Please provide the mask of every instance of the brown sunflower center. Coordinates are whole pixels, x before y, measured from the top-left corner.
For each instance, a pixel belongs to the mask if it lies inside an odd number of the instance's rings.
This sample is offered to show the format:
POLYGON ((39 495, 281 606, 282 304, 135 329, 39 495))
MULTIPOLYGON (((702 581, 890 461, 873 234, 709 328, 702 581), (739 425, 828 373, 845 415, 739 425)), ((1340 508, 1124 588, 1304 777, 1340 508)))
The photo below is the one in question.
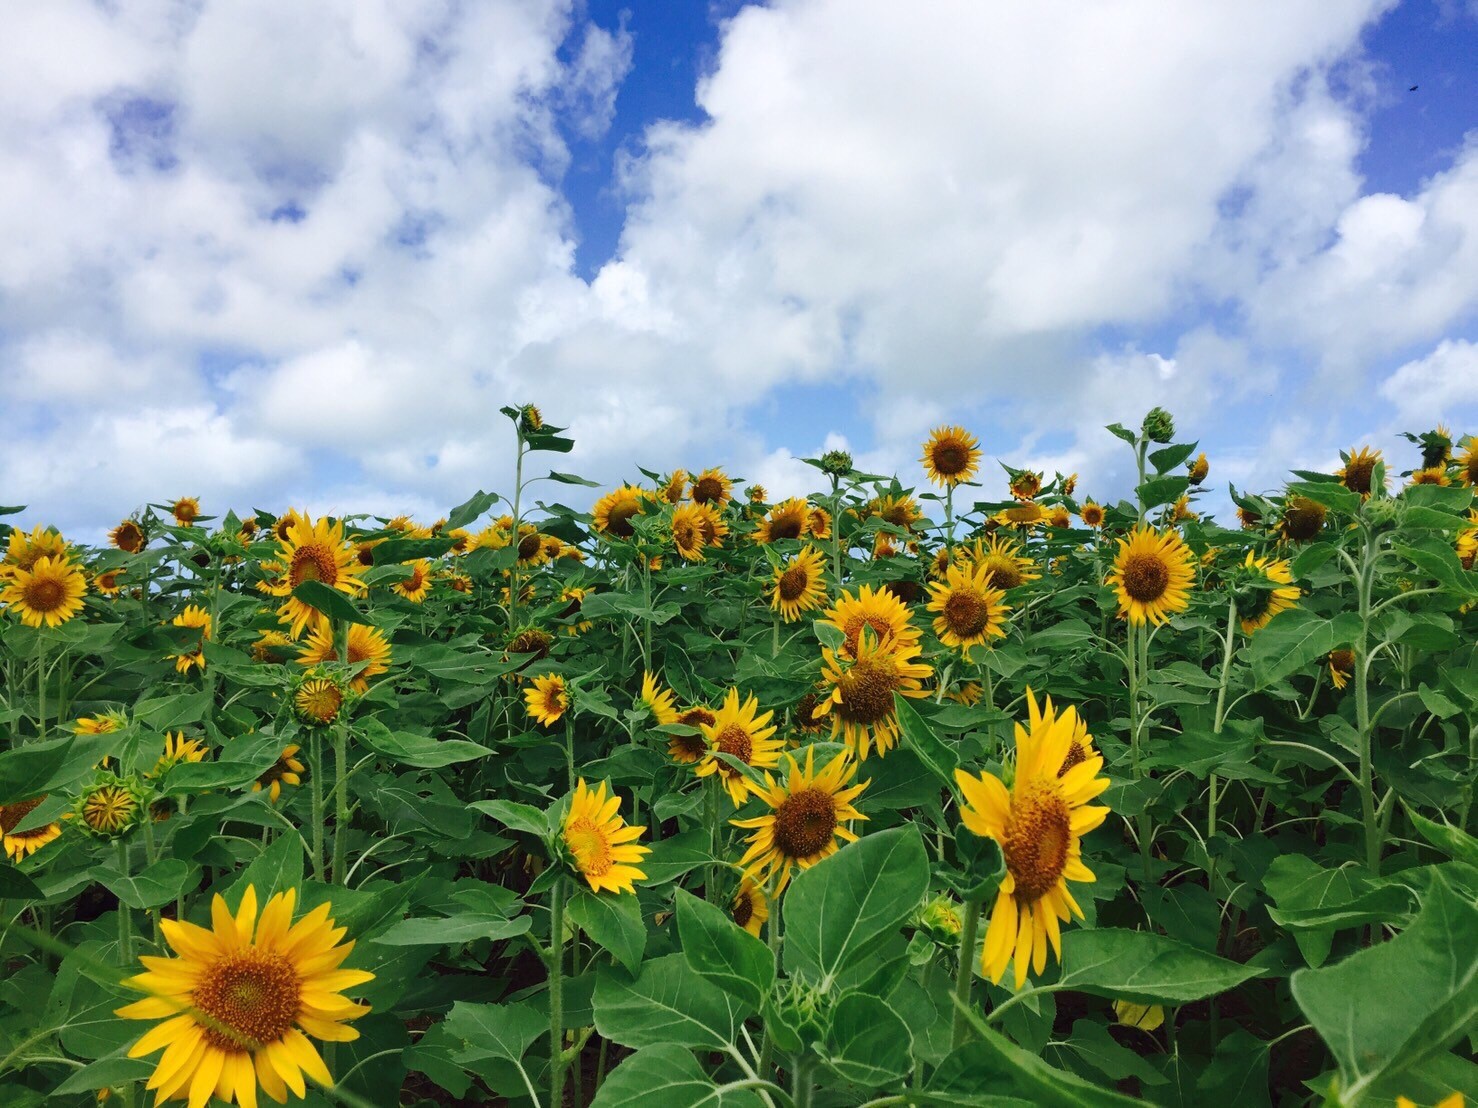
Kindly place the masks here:
POLYGON ((919 584, 911 580, 899 580, 887 582, 881 588, 888 592, 904 603, 911 603, 919 599, 921 592, 919 584))
POLYGON ((1346 465, 1344 473, 1344 482, 1345 487, 1362 495, 1370 493, 1374 464, 1374 459, 1357 458, 1352 460, 1346 465))
POLYGON ((674 754, 695 761, 705 756, 708 752, 708 745, 701 735, 671 735, 670 749, 674 754))
POLYGON ((1070 743, 1069 750, 1058 773, 1059 778, 1064 776, 1069 770, 1087 760, 1087 751, 1083 744, 1075 738, 1070 743))
POLYGON ((1020 586, 1023 582, 1023 578, 1020 568, 1012 558, 1001 556, 994 556, 986 560, 984 564, 989 573, 993 587, 1004 589, 1011 589, 1020 586))
POLYGON ((293 1026, 301 1008, 301 984, 296 970, 288 958, 277 951, 248 947, 223 956, 206 969, 193 993, 193 1005, 213 1022, 203 1032, 206 1041, 220 1050, 235 1053, 279 1041, 293 1026))
POLYGON ((9 834, 28 815, 46 799, 46 794, 32 799, 0 806, 0 834, 9 834))
POLYGON ((1103 522, 1103 512, 1101 508, 1095 505, 1085 507, 1082 512, 1082 518, 1085 523, 1092 527, 1096 527, 1103 522))
POLYGON ((1066 802, 1054 786, 1041 784, 1017 797, 1007 824, 1003 852, 1007 866, 1015 881, 1015 896, 1018 902, 1035 902, 1058 883, 1066 866, 1071 835, 1070 816, 1066 802))
POLYGON ((746 926, 753 916, 754 912, 754 905, 751 895, 746 892, 741 892, 732 905, 731 915, 735 923, 742 928, 746 926))
POLYGON ((44 613, 54 611, 62 606, 67 592, 62 583, 53 578, 31 579, 22 592, 25 604, 34 611, 44 613))
POLYGON ((870 724, 888 718, 894 710, 893 694, 897 683, 896 671, 874 659, 865 659, 855 663, 841 679, 842 697, 838 710, 847 722, 870 724))
POLYGON ((953 476, 963 473, 969 464, 969 452, 963 444, 955 441, 946 441, 936 444, 933 448, 931 454, 934 470, 944 476, 953 476))
POLYGON ((818 728, 822 722, 816 718, 815 712, 820 702, 820 697, 815 693, 808 693, 798 702, 793 711, 796 726, 803 728, 818 728))
POLYGON ((786 515, 770 521, 770 535, 772 540, 800 538, 804 525, 804 518, 792 515, 786 515))
POLYGON ((691 520, 681 519, 673 522, 672 532, 675 545, 681 550, 692 550, 700 546, 702 541, 702 532, 691 520))
POLYGON ((1148 603, 1158 600, 1164 595, 1169 583, 1169 570, 1163 559, 1154 554, 1136 553, 1127 558, 1122 574, 1124 588, 1129 597, 1141 603, 1148 603))
POLYGON ((314 542, 304 545, 294 553, 289 571, 289 580, 291 587, 295 588, 305 581, 318 581, 331 586, 336 584, 338 579, 338 567, 332 552, 323 544, 314 542))
POLYGON ((791 793, 774 811, 773 836, 776 850, 783 856, 794 859, 809 858, 819 853, 831 842, 838 823, 833 799, 826 791, 813 787, 806 787, 791 793))
POLYGON ((610 870, 614 862, 611 843, 602 829, 588 817, 580 816, 571 822, 565 832, 566 843, 585 874, 596 877, 602 876, 610 870))
POLYGON ((1353 669, 1355 657, 1352 649, 1343 648, 1332 651, 1329 656, 1329 662, 1332 668, 1344 671, 1349 671, 1353 669))
POLYGON ((716 721, 716 716, 705 707, 697 706, 682 712, 678 717, 676 723, 696 728, 705 725, 712 726, 716 721))
POLYGON ((784 571, 780 578, 777 587, 781 600, 787 602, 793 602, 799 599, 806 591, 810 583, 809 575, 806 569, 800 566, 794 566, 784 571))
POLYGON ((699 504, 721 500, 724 494, 723 482, 714 477, 708 476, 699 478, 692 487, 692 499, 699 504))
POLYGON ((631 502, 625 502, 612 507, 608 515, 607 527, 610 533, 622 538, 630 538, 634 533, 634 529, 629 520, 638 513, 639 505, 631 502))
POLYGON ((1286 536, 1296 541, 1306 541, 1315 537, 1322 528, 1325 520, 1326 510, 1323 505, 1305 498, 1297 498, 1286 506, 1283 523, 1286 536))
POLYGON ((536 533, 532 533, 521 538, 518 545, 518 557, 520 561, 526 561, 537 556, 542 548, 542 537, 536 533))
POLYGON ((115 538, 115 545, 121 550, 131 553, 135 553, 143 547, 143 536, 141 530, 134 523, 124 523, 118 528, 115 538))
POLYGON ((980 635, 990 623, 990 609, 983 596, 973 591, 954 591, 946 601, 942 613, 947 628, 960 638, 970 638, 980 635))
MULTIPOLYGON (((716 738, 718 752, 731 756, 747 764, 751 761, 753 750, 752 736, 740 725, 731 723, 721 730, 716 738)), ((731 776, 737 776, 737 771, 727 766, 721 766, 721 771, 731 776)))
POLYGON ((863 630, 869 628, 879 643, 886 642, 894 636, 894 626, 882 615, 862 615, 853 617, 848 623, 845 629, 844 651, 849 654, 856 654, 863 630))

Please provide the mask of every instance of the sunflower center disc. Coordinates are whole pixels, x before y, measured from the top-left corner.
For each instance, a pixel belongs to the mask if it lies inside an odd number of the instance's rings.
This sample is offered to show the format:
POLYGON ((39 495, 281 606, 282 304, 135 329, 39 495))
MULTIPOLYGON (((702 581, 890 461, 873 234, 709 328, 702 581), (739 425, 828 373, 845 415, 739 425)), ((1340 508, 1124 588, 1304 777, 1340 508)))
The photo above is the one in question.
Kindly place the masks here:
POLYGON ((702 707, 695 707, 679 715, 677 722, 684 725, 697 728, 706 725, 711 726, 717 721, 713 713, 702 707))
POLYGON ((989 624, 989 608, 980 595, 970 591, 958 591, 951 594, 945 604, 943 612, 946 625, 957 636, 963 639, 979 636, 989 624))
POLYGON ((1023 583, 1020 569, 1013 560, 1005 557, 993 557, 988 559, 983 563, 989 573, 992 586, 1001 589, 1009 589, 1017 587, 1023 583))
POLYGON ((300 1009, 300 983, 292 962, 276 951, 248 948, 223 956, 206 970, 193 994, 193 1005, 218 1025, 205 1027, 204 1036, 211 1045, 226 1051, 237 1052, 280 1040, 291 1029, 300 1009))
POLYGON ((783 856, 791 858, 808 858, 822 851, 831 840, 837 825, 835 809, 831 796, 819 789, 805 788, 790 794, 775 810, 773 835, 776 847, 783 856))
POLYGON ((0 806, 0 834, 8 834, 28 815, 46 799, 46 794, 39 797, 24 801, 0 806))
POLYGON ((535 533, 522 538, 518 545, 518 558, 522 561, 526 561, 535 557, 540 551, 542 544, 541 538, 535 533))
POLYGON ((935 470, 943 476, 952 476, 963 472, 967 465, 969 457, 968 452, 962 444, 951 442, 947 442, 936 445, 931 456, 935 470))
POLYGON ((694 483, 692 490, 692 497, 695 502, 701 504, 719 499, 722 494, 722 487, 720 482, 714 478, 708 477, 700 479, 694 483))
POLYGON ((316 543, 303 546, 294 554, 289 573, 290 583, 294 588, 305 581, 320 581, 329 585, 334 585, 338 578, 337 566, 331 552, 321 545, 316 543))
POLYGON ((1035 902, 1058 883, 1066 866, 1070 836, 1070 818, 1066 803, 1055 788, 1040 785, 1017 799, 1007 824, 1003 852, 1007 866, 1015 881, 1015 896, 1019 902, 1035 902))
POLYGON ((772 522, 770 532, 772 540, 781 539, 794 539, 800 537, 804 524, 803 519, 792 516, 788 516, 772 522))
POLYGON ((610 870, 613 860, 611 845, 601 828, 587 817, 582 816, 571 822, 565 833, 566 842, 585 874, 596 877, 602 876, 610 870))
POLYGON ((637 514, 639 504, 628 503, 619 505, 611 509, 608 519, 608 526, 611 533, 622 538, 629 538, 635 533, 630 521, 631 517, 637 514))
POLYGON ((753 902, 749 895, 741 893, 739 897, 732 907, 732 918, 740 927, 744 927, 749 922, 753 915, 753 902))
POLYGON ((65 596, 65 589, 60 582, 50 578, 41 580, 34 580, 28 584, 23 594, 28 607, 37 612, 50 612, 61 606, 65 596))
POLYGON ((888 717, 894 709, 893 694, 896 683, 894 671, 870 659, 855 663, 844 677, 842 684, 843 695, 838 709, 847 721, 859 723, 873 723, 888 717))
POLYGON ((298 695, 298 705, 303 714, 326 725, 335 719, 342 704, 343 695, 339 689, 330 682, 312 682, 303 686, 298 695))
POLYGON ((1162 597, 1169 583, 1169 571, 1164 561, 1156 555, 1144 554, 1134 554, 1127 559, 1122 575, 1125 592, 1134 600, 1143 603, 1152 602, 1162 597))
MULTIPOLYGON (((736 724, 729 724, 717 736, 717 748, 719 752, 732 756, 747 764, 751 761, 753 747, 751 737, 745 729, 736 724)), ((727 776, 738 776, 737 771, 725 765, 720 768, 727 776)))
POLYGON ((793 567, 783 572, 778 585, 778 591, 782 600, 788 602, 795 601, 804 594, 809 584, 809 577, 805 569, 798 567, 793 567))
POLYGON ((894 636, 894 626, 881 616, 864 615, 860 617, 854 617, 847 626, 844 648, 848 654, 856 654, 863 629, 870 629, 879 643, 886 642, 894 636))

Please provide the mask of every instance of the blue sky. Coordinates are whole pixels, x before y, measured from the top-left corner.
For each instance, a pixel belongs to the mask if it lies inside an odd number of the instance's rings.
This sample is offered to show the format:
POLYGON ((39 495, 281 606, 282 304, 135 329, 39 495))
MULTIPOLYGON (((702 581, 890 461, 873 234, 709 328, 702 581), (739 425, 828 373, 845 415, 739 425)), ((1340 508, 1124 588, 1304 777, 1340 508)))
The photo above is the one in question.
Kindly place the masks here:
POLYGON ((1478 6, 1473 0, 1316 0, 1190 5, 900 5, 882 0, 778 0, 774 4, 503 0, 470 6, 445 0, 144 0, 124 7, 60 0, 0 12, 0 398, 13 433, 0 443, 0 498, 85 538, 146 502, 199 494, 208 508, 439 513, 477 487, 506 489, 510 474, 500 404, 532 400, 579 440, 569 466, 609 483, 648 469, 722 464, 779 492, 800 491, 810 478, 796 458, 846 444, 868 468, 918 482, 918 442, 938 422, 965 423, 1005 462, 1083 473, 1082 487, 1102 498, 1127 491, 1126 459, 1101 426, 1164 403, 1212 455, 1213 485, 1275 489, 1288 469, 1337 465, 1337 450, 1368 441, 1405 463, 1399 430, 1478 429, 1478 6))

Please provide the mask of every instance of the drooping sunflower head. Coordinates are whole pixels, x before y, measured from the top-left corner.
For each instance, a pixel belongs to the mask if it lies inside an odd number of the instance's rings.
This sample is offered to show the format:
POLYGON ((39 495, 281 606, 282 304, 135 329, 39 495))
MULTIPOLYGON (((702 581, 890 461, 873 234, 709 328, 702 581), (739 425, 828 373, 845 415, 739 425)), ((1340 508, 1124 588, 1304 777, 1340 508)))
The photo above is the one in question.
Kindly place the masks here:
POLYGON ((659 483, 658 494, 661 499, 670 504, 679 504, 683 499, 687 491, 688 473, 683 469, 679 468, 659 483))
POLYGON ((644 670, 642 687, 639 700, 651 713, 654 725, 659 726, 669 725, 676 722, 677 714, 675 703, 675 693, 670 689, 663 688, 656 675, 644 670))
POLYGON ((20 862, 60 836, 61 828, 57 822, 53 822, 22 830, 16 830, 26 818, 48 798, 43 794, 27 800, 0 804, 0 846, 5 856, 15 862, 20 862))
POLYGON ((844 590, 838 598, 825 612, 821 622, 839 629, 844 635, 842 653, 854 656, 865 628, 880 642, 902 641, 917 646, 921 633, 912 622, 910 610, 894 593, 883 589, 876 590, 865 584, 860 586, 855 594, 850 590, 844 590))
POLYGON ((857 835, 848 827, 849 822, 868 818, 852 805, 870 782, 854 783, 858 765, 847 750, 838 753, 818 771, 815 766, 815 746, 807 748, 803 767, 793 755, 786 754, 787 772, 780 783, 766 770, 763 785, 749 781, 748 790, 771 809, 767 814, 755 818, 731 821, 734 826, 753 831, 740 863, 757 885, 772 887, 777 898, 788 883, 795 868, 805 869, 836 852, 840 841, 856 841, 857 835))
POLYGON ((1037 563, 1023 553, 1020 542, 992 534, 988 539, 975 539, 971 545, 956 548, 956 559, 963 564, 983 569, 990 575, 993 587, 1005 590, 1010 590, 1040 578, 1041 574, 1037 563))
POLYGON ((29 628, 54 627, 68 621, 81 611, 86 590, 86 580, 81 570, 64 557, 41 556, 27 569, 15 564, 0 579, 5 585, 0 591, 0 604, 7 605, 29 628))
POLYGON ((690 494, 693 502, 710 505, 721 511, 733 498, 733 482, 721 469, 711 468, 703 471, 693 479, 690 494))
POLYGON ((921 462, 926 474, 933 483, 942 486, 951 486, 971 480, 976 475, 981 455, 977 438, 960 426, 941 426, 933 431, 924 444, 921 462))
POLYGON ((797 555, 774 569, 771 607, 781 615, 785 622, 794 622, 804 613, 818 608, 825 600, 824 557, 819 548, 806 544, 797 555))
POLYGON ((990 571, 977 563, 971 567, 950 565, 944 582, 929 584, 930 600, 926 610, 937 613, 932 624, 943 645, 960 649, 967 658, 972 647, 989 644, 989 639, 1003 637, 1006 633, 1006 617, 1011 607, 1005 603, 1005 591, 994 587, 990 571))
POLYGON ((284 785, 299 786, 306 767, 297 757, 300 748, 296 745, 286 745, 273 764, 256 779, 252 786, 252 792, 267 791, 272 804, 278 803, 284 785))
POLYGON ((741 876, 738 888, 730 904, 730 915, 736 924, 757 938, 760 937, 762 929, 770 914, 770 905, 762 887, 747 874, 741 876))
POLYGON ((633 517, 643 514, 647 496, 646 490, 628 484, 619 487, 597 500, 592 510, 594 528, 602 534, 619 539, 630 539, 636 534, 631 522, 633 517))
POLYGON ((123 777, 110 773, 102 773, 77 796, 72 816, 84 830, 98 838, 115 839, 127 835, 139 826, 145 816, 149 791, 140 778, 133 776, 123 777))
POLYGON ((109 532, 109 542, 116 548, 127 553, 137 553, 143 550, 147 541, 145 533, 137 521, 130 518, 122 521, 109 532))
POLYGON ((178 1097, 201 1107, 211 1095, 247 1108, 258 1103, 258 1086, 274 1101, 285 1104, 289 1091, 305 1096, 304 1075, 322 1085, 332 1085, 332 1077, 308 1035, 327 1041, 353 1041, 359 1033, 347 1024, 371 1010, 344 997, 341 992, 374 979, 373 972, 341 968, 355 943, 340 943, 346 930, 333 924, 331 903, 324 902, 293 925, 296 889, 271 896, 259 914, 255 885, 248 885, 234 914, 219 894, 212 901, 210 928, 168 919, 160 920, 161 933, 179 957, 144 959, 146 971, 124 983, 149 995, 115 1012, 124 1018, 162 1020, 129 1049, 130 1058, 165 1051, 147 1085, 159 1102, 178 1097))
POLYGON ((759 713, 759 701, 752 695, 741 701, 738 689, 730 688, 712 723, 703 725, 701 729, 708 744, 708 754, 697 770, 697 776, 720 775, 720 779, 737 807, 742 805, 748 794, 746 779, 742 773, 713 755, 722 754, 757 769, 770 768, 777 766, 783 744, 773 738, 777 728, 770 723, 774 712, 759 713))
POLYGON ((1419 485, 1429 485, 1446 486, 1451 485, 1447 470, 1447 466, 1444 464, 1436 466, 1419 469, 1412 473, 1410 484, 1414 486, 1419 485))
POLYGON ((1071 525, 1071 514, 1065 505, 1056 505, 1048 509, 1048 523, 1051 527, 1059 529, 1068 529, 1071 525))
POLYGON ((533 678, 528 688, 524 690, 527 714, 542 726, 551 727, 562 718, 569 706, 569 694, 564 678, 557 674, 543 674, 533 678))
POLYGON ((545 425, 541 411, 536 405, 526 404, 520 409, 518 426, 521 433, 528 434, 542 431, 545 425))
POLYGON ((200 516, 200 505, 198 499, 194 497, 180 497, 171 506, 171 512, 176 521, 180 526, 191 527, 200 516))
POLYGON ((202 606, 196 605, 187 605, 184 610, 171 621, 173 626, 184 628, 191 628, 201 630, 203 638, 210 638, 212 621, 209 611, 202 606))
POLYGON ((753 540, 760 543, 770 543, 784 539, 800 539, 806 535, 809 522, 809 506, 803 498, 790 498, 772 507, 753 533, 753 540))
POLYGON ((340 682, 325 672, 311 670, 298 683, 293 695, 294 713, 300 722, 311 729, 331 726, 339 719, 346 701, 346 691, 340 682))
POLYGON ((261 663, 285 663, 290 658, 294 642, 284 633, 274 630, 261 631, 258 639, 252 646, 252 655, 254 660, 261 663))
POLYGON ((831 530, 833 523, 831 515, 826 509, 818 506, 812 506, 808 512, 807 532, 813 539, 824 540, 831 538, 831 530))
POLYGON ((582 600, 591 593, 592 589, 575 586, 567 586, 561 590, 560 599, 568 605, 561 610, 557 618, 562 621, 568 621, 566 632, 571 635, 580 635, 594 626, 593 621, 580 619, 582 600))
POLYGON ((829 693, 824 684, 803 695, 791 710, 791 723, 794 731, 803 735, 818 735, 829 729, 829 721, 818 710, 822 702, 829 693))
POLYGON ((98 573, 92 580, 92 586, 99 594, 107 596, 115 596, 122 590, 121 578, 126 575, 126 571, 122 569, 109 569, 98 573))
POLYGON ((1145 525, 1136 529, 1129 538, 1118 540, 1118 553, 1106 583, 1115 589, 1119 604, 1119 615, 1137 626, 1149 622, 1157 626, 1188 607, 1190 589, 1194 581, 1195 557, 1176 531, 1167 528, 1163 533, 1145 525))
POLYGON ((1240 525, 1245 530, 1254 530, 1261 526, 1262 520, 1261 514, 1253 509, 1245 506, 1238 506, 1237 515, 1240 525))
POLYGON ((1203 483, 1209 474, 1209 462, 1206 455, 1203 451, 1188 466, 1188 479, 1191 485, 1195 486, 1203 483))
POLYGON ((1436 428, 1417 436, 1414 440, 1422 450, 1422 467, 1429 468, 1446 465, 1450 459, 1453 443, 1450 430, 1445 424, 1439 424, 1436 428))
POLYGON ((845 743, 864 761, 874 746, 881 758, 896 742, 900 731, 895 704, 895 693, 912 699, 926 695, 921 682, 934 674, 931 666, 915 660, 919 649, 917 641, 875 639, 869 630, 859 640, 855 655, 840 654, 823 647, 823 680, 830 688, 830 694, 818 709, 818 714, 831 714, 833 738, 845 743))
POLYGON ((1332 682, 1337 690, 1344 689, 1353 673, 1355 662, 1355 652, 1349 648, 1339 648, 1330 652, 1326 659, 1332 682))
POLYGON ((1286 540, 1294 542, 1307 542, 1317 537, 1324 527, 1327 511, 1324 505, 1305 496, 1289 496, 1284 504, 1280 531, 1286 540))
POLYGON ((1363 498, 1368 498, 1372 494, 1375 466, 1382 461, 1381 451, 1362 446, 1350 452, 1346 457, 1344 466, 1335 473, 1345 488, 1358 494, 1363 498))
POLYGON ((705 529, 707 517, 704 506, 692 503, 682 503, 673 508, 669 524, 672 541, 679 556, 688 561, 704 561, 704 549, 707 544, 705 529))
POLYGON ((709 749, 708 742, 704 734, 704 728, 713 725, 717 719, 716 713, 705 705, 695 705, 679 712, 673 723, 694 729, 692 734, 670 734, 668 740, 668 753, 676 762, 686 765, 694 765, 708 757, 709 749))
POLYGON ((516 673, 521 673, 549 656, 554 642, 553 637, 540 627, 526 626, 517 630, 507 638, 504 653, 504 661, 510 660, 516 655, 529 655, 517 668, 516 673))
POLYGON ((580 778, 563 823, 563 841, 576 870, 596 893, 606 890, 616 893, 635 893, 634 882, 647 877, 637 866, 651 849, 635 842, 647 830, 643 825, 627 826, 619 815, 620 799, 614 795, 608 796, 605 781, 593 790, 580 778))
POLYGON ((1172 522, 1179 522, 1200 519, 1199 514, 1190 508, 1189 495, 1181 495, 1171 507, 1169 515, 1172 522))
POLYGON ((1079 514, 1084 525, 1092 529, 1097 529, 1103 526, 1105 515, 1103 507, 1090 500, 1084 503, 1079 514))
POLYGON ((1276 560, 1266 556, 1259 557, 1249 550, 1244 565, 1244 585, 1238 592, 1237 608, 1243 633, 1250 634, 1266 626, 1277 615, 1296 606, 1302 592, 1292 584, 1291 566, 1287 560, 1276 560))

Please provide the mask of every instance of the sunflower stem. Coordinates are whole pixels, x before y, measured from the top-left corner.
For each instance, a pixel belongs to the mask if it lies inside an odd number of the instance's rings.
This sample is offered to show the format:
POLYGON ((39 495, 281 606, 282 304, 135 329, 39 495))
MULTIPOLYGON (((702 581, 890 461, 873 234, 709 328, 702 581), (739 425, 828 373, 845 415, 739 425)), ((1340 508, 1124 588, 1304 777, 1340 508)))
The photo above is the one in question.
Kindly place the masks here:
POLYGON ((565 1073, 565 1061, 563 1055, 563 1008, 562 983, 564 948, 564 914, 566 891, 566 879, 562 876, 555 881, 551 896, 551 922, 549 975, 550 1051, 550 1108, 562 1108, 565 1073))
POLYGON ((347 857, 349 810, 347 787, 347 729, 341 718, 334 726, 335 782, 335 828, 332 878, 335 883, 344 884, 347 874, 347 857))
POLYGON ((519 543, 519 534, 523 463, 525 452, 525 444, 522 430, 516 430, 517 440, 511 538, 515 553, 514 563, 509 567, 509 601, 508 610, 510 631, 517 628, 516 617, 518 602, 517 555, 519 543))
POLYGON ((1359 606, 1360 630, 1355 649, 1356 714, 1359 739, 1359 774, 1367 865, 1373 875, 1379 876, 1383 843, 1375 806, 1372 755, 1373 724, 1369 702, 1369 673, 1371 662, 1369 647, 1370 627, 1372 620, 1372 595, 1376 561, 1375 535, 1367 529, 1362 556, 1356 581, 1359 606))
POLYGON ((719 905, 718 879, 721 863, 716 860, 720 857, 720 837, 721 833, 720 798, 721 785, 718 774, 712 774, 705 780, 707 820, 710 831, 710 854, 714 860, 708 865, 705 883, 705 900, 711 904, 719 905))
POLYGON ((47 687, 46 672, 46 638, 44 630, 41 635, 42 648, 39 654, 37 663, 38 707, 37 724, 38 740, 44 741, 46 737, 46 691, 47 687))
POLYGON ((565 751, 567 767, 568 786, 572 795, 576 788, 576 779, 574 753, 574 733, 572 715, 566 710, 565 719, 565 751))
MULTIPOLYGON (((126 967, 132 960, 132 925, 131 916, 128 906, 120 899, 118 906, 118 938, 120 961, 126 967)), ((116 843, 119 872, 126 881, 129 876, 129 854, 126 840, 121 838, 116 843)))
POLYGON ((955 995, 959 1001, 953 1022, 952 1039, 952 1048, 961 1047, 967 1036, 967 1026, 963 1011, 969 1006, 974 973, 976 940, 984 902, 973 900, 966 905, 966 916, 962 927, 955 995))
POLYGON ((944 539, 946 550, 952 552, 954 528, 954 513, 953 502, 955 485, 953 480, 946 485, 945 506, 945 532, 944 539))
MULTIPOLYGON (((1234 592, 1229 599, 1224 649, 1216 707, 1213 719, 1213 734, 1219 736, 1224 723, 1224 712, 1235 639, 1237 612, 1236 596, 1234 592)), ((1216 836, 1218 776, 1213 771, 1209 777, 1207 841, 1216 836)))
POLYGON ((310 757, 311 761, 310 776, 313 823, 313 867, 316 881, 323 882, 325 878, 324 867, 325 850, 322 738, 318 730, 314 728, 309 737, 310 757))

